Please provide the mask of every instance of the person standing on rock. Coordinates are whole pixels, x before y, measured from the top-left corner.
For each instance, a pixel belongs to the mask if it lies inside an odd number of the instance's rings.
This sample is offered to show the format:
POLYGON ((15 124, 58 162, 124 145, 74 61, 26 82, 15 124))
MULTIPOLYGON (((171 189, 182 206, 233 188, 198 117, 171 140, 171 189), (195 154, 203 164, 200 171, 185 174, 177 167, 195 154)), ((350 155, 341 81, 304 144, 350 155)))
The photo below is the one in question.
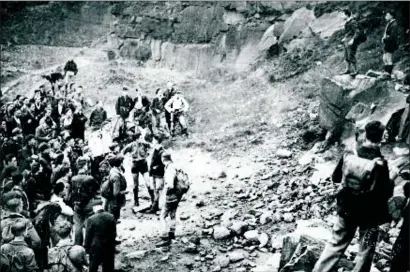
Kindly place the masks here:
POLYGON ((352 272, 369 272, 370 270, 376 246, 378 235, 378 226, 388 222, 391 220, 388 210, 388 200, 393 194, 394 183, 390 181, 387 162, 383 157, 380 151, 380 145, 383 135, 384 127, 380 121, 371 121, 365 127, 365 138, 362 142, 357 136, 356 145, 351 151, 346 151, 333 173, 332 178, 335 183, 341 183, 341 188, 337 195, 338 216, 333 228, 334 230, 332 240, 326 246, 315 266, 312 272, 328 272, 333 271, 344 252, 354 237, 357 229, 359 228, 359 250, 356 260, 355 266, 352 272))
POLYGON ((74 59, 70 59, 65 65, 64 69, 64 73, 65 85, 66 93, 67 93, 72 90, 68 90, 70 86, 72 86, 74 75, 75 77, 78 72, 77 64, 72 60, 74 59))
POLYGON ((102 272, 114 272, 114 265, 116 238, 116 220, 112 214, 103 210, 102 201, 99 202, 95 201, 93 207, 94 215, 88 218, 86 224, 86 228, 84 248, 89 255, 89 260, 90 264, 89 268, 89 272, 97 272, 100 265, 102 265, 102 272))
POLYGON ((357 75, 357 64, 356 55, 358 47, 361 43, 365 41, 366 37, 363 31, 359 27, 356 17, 348 8, 343 11, 348 18, 344 25, 345 35, 342 41, 344 46, 345 60, 347 64, 347 67, 343 74, 349 74, 353 76, 357 75))
POLYGON ((387 23, 382 40, 384 46, 384 50, 383 59, 385 75, 390 77, 393 70, 393 54, 398 48, 398 26, 396 21, 391 10, 385 14, 385 19, 387 23))

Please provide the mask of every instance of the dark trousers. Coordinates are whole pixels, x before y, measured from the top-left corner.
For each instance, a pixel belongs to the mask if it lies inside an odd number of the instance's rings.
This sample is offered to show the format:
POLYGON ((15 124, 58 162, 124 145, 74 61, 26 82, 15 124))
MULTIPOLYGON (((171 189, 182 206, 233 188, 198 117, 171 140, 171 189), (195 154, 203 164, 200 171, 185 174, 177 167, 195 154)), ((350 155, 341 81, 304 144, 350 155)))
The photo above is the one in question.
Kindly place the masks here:
MULTIPOLYGON (((341 217, 339 215, 333 227, 333 234, 332 239, 328 242, 314 267, 313 272, 328 272, 333 271, 342 256, 352 240, 353 239, 358 228, 357 224, 348 221, 341 217)), ((378 235, 378 227, 372 228, 359 228, 359 251, 356 257, 356 261, 354 269, 350 272, 366 272, 370 271, 371 266, 376 246, 378 235)))
POLYGON ((110 203, 109 201, 108 205, 108 209, 107 211, 113 215, 116 221, 117 220, 120 218, 121 206, 118 205, 114 203, 110 203))
POLYGON ((114 270, 114 264, 115 252, 113 248, 116 246, 112 246, 111 250, 109 246, 105 246, 99 249, 93 249, 92 251, 89 255, 90 266, 89 267, 89 272, 97 272, 100 265, 102 265, 102 271, 105 272, 113 272, 114 270))
POLYGON ((166 111, 165 112, 165 118, 168 128, 168 130, 171 130, 171 113, 170 113, 166 111))

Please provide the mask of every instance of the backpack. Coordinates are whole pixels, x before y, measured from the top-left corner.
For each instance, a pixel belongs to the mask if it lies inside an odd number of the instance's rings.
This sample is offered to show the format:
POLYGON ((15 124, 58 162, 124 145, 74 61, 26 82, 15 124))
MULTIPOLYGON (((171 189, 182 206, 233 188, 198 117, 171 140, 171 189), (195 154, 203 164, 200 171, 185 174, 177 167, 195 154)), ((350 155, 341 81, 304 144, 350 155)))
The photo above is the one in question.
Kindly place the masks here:
MULTIPOLYGON (((15 252, 12 254, 3 254, 8 261, 9 266, 9 270, 7 271, 19 271, 24 272, 25 270, 24 262, 21 257, 20 252, 15 252)), ((3 268, 1 271, 3 272, 3 268)))
POLYGON ((108 178, 102 183, 101 188, 101 196, 109 200, 113 198, 113 187, 109 179, 108 178))
POLYGON ((54 249, 58 252, 53 256, 58 260, 54 261, 53 258, 48 264, 48 268, 50 272, 56 271, 61 272, 71 272, 71 270, 67 264, 71 261, 69 257, 69 252, 73 246, 65 247, 67 246, 61 246, 59 247, 54 247, 54 249), (53 269, 54 266, 57 266, 57 269, 53 269), (63 268, 61 271, 61 267, 63 268), (65 261, 62 260, 66 259, 65 260, 65 261))
POLYGON ((15 222, 19 221, 21 217, 16 215, 11 215, 9 216, 1 219, 1 240, 2 244, 8 243, 12 241, 14 238, 14 236, 11 231, 12 226, 16 223, 15 222))
POLYGON ((353 193, 357 194, 369 192, 373 190, 375 186, 374 172, 375 164, 375 160, 371 160, 359 157, 356 153, 349 153, 344 155, 342 173, 343 173, 342 180, 342 184, 345 188, 349 188, 353 193))
POLYGON ((180 168, 176 168, 175 185, 176 190, 178 194, 180 197, 186 193, 187 193, 190 187, 191 183, 188 175, 180 168))
POLYGON ((9 272, 10 270, 10 262, 8 258, 5 254, 0 254, 0 271, 5 272, 9 272))

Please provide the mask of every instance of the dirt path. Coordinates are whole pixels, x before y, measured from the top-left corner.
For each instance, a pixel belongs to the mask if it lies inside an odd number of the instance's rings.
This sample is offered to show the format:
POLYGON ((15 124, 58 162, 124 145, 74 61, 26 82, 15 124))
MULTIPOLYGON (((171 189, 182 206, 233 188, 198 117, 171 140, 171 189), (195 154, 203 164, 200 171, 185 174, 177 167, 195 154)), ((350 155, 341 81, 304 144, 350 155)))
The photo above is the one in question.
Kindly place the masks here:
MULTIPOLYGON (((250 178, 255 173, 264 169, 264 164, 247 161, 242 158, 232 158, 224 162, 217 161, 209 154, 197 149, 186 148, 171 151, 176 164, 186 169, 192 181, 192 186, 184 201, 180 205, 178 212, 177 231, 176 230, 177 239, 170 253, 165 253, 155 250, 154 244, 158 239, 162 227, 159 221, 159 216, 153 215, 133 214, 132 209, 132 194, 127 194, 127 203, 122 212, 121 221, 117 228, 119 238, 123 241, 120 247, 121 251, 117 258, 134 267, 135 271, 166 271, 161 265, 153 270, 148 263, 161 263, 161 259, 175 251, 181 254, 181 241, 200 234, 205 222, 203 217, 211 212, 217 213, 222 212, 235 202, 226 193, 246 185, 244 179, 250 178), (144 261, 127 258, 137 252, 142 253, 144 261), (201 201, 205 207, 199 208, 195 205, 201 201)), ((133 183, 130 171, 130 159, 126 158, 126 176, 128 183, 128 189, 132 192, 133 183)), ((148 196, 144 185, 140 185, 142 206, 148 203, 148 196)), ((177 270, 186 268, 187 261, 183 258, 178 261, 177 270)), ((204 247, 211 242, 204 240, 204 247)))

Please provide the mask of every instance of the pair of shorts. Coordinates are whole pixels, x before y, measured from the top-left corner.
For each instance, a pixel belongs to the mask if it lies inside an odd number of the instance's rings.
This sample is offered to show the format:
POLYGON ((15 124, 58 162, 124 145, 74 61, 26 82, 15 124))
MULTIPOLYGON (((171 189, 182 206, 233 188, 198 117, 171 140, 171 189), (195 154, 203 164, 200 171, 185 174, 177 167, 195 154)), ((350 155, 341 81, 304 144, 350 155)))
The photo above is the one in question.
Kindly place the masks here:
POLYGON ((148 172, 148 165, 146 160, 144 159, 142 160, 133 160, 133 164, 131 170, 131 171, 133 174, 137 174, 139 173, 143 174, 148 172))
POLYGON ((164 219, 168 217, 169 215, 173 220, 176 216, 176 212, 179 204, 179 201, 168 202, 166 201, 163 206, 161 212, 161 217, 164 219))

